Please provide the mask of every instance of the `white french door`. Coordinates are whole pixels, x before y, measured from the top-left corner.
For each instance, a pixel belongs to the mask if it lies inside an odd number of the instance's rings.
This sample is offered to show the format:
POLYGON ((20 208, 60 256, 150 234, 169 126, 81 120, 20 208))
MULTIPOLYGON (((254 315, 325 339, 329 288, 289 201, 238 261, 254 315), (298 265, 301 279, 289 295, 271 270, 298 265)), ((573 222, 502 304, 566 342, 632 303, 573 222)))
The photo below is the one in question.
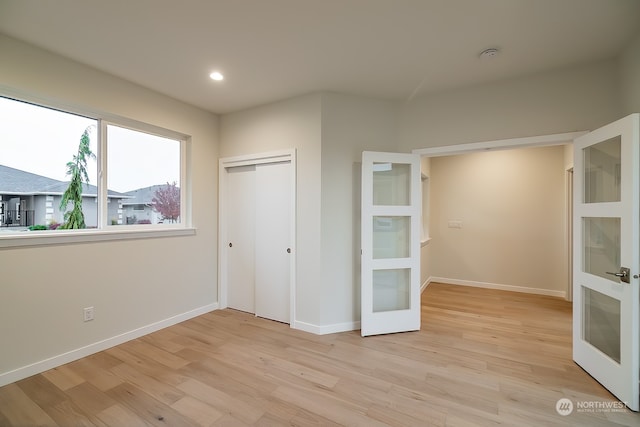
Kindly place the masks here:
POLYGON ((362 163, 362 197, 361 242, 362 253, 361 276, 361 336, 420 330, 420 273, 419 269, 420 247, 421 188, 420 157, 416 154, 363 152, 362 163))
POLYGON ((640 169, 639 114, 633 114, 574 140, 574 198, 573 327, 573 359, 586 371, 635 412, 639 410, 639 322, 640 226, 639 214, 640 204, 640 169))

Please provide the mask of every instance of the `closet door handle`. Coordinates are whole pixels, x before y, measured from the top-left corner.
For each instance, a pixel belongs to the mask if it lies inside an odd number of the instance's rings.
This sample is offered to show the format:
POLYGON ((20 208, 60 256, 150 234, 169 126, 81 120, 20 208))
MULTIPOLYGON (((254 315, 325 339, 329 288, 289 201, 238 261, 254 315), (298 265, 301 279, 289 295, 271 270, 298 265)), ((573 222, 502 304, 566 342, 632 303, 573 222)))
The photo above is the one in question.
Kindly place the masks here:
POLYGON ((286 252, 287 250, 287 254, 288 252, 290 255, 291 251, 291 248, 287 248, 286 252))
POLYGON ((230 241, 229 243, 229 247, 232 247, 232 243, 230 241))

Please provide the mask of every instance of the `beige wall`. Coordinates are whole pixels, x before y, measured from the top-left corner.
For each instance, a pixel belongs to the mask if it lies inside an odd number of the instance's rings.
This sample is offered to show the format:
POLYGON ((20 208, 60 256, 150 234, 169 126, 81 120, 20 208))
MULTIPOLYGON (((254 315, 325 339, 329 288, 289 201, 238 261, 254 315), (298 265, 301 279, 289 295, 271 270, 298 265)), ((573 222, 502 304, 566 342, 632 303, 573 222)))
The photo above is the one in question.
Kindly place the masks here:
POLYGON ((322 247, 322 298, 321 325, 327 330, 353 329, 352 323, 360 321, 360 207, 361 163, 363 151, 395 151, 395 142, 397 131, 397 104, 388 102, 325 92, 322 96, 322 205, 321 209, 322 247))
POLYGON ((0 35, 2 62, 0 69, 0 90, 29 94, 35 99, 117 115, 191 135, 192 216, 196 234, 191 236, 89 243, 0 250, 0 380, 12 380, 11 371, 143 328, 192 311, 213 306, 217 301, 216 273, 217 269, 217 119, 214 115, 98 71, 0 35), (82 322, 83 307, 95 306, 95 320, 87 323, 82 322))
POLYGON ((618 89, 618 64, 612 60, 476 86, 420 97, 402 107, 398 150, 407 152, 412 149, 551 134, 594 129, 620 118, 623 110, 618 89))
POLYGON ((623 104, 623 115, 627 115, 633 113, 640 112, 640 32, 629 44, 620 56, 619 60, 620 72, 620 87, 623 104))
POLYGON ((485 152, 465 155, 433 158, 431 166, 431 233, 433 240, 429 246, 432 254, 431 276, 448 279, 537 289, 543 292, 560 296, 567 287, 565 241, 564 147, 549 147, 485 152), (462 221, 462 229, 448 227, 448 221, 462 221))

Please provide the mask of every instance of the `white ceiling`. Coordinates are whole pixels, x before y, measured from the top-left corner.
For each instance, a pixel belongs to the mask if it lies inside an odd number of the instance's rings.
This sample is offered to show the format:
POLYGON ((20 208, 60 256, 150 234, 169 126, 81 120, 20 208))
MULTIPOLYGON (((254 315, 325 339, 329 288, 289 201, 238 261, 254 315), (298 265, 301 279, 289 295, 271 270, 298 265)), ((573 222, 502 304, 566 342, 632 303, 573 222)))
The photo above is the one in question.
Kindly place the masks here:
POLYGON ((36 45, 215 113, 226 113, 314 91, 332 91, 391 100, 407 101, 416 96, 439 91, 615 57, 640 29, 640 0, 110 0, 0 0, 0 32, 36 45), (502 54, 490 60, 479 59, 478 53, 487 47, 500 47, 502 54), (227 76, 223 82, 213 82, 208 76, 212 70, 220 70, 227 76))

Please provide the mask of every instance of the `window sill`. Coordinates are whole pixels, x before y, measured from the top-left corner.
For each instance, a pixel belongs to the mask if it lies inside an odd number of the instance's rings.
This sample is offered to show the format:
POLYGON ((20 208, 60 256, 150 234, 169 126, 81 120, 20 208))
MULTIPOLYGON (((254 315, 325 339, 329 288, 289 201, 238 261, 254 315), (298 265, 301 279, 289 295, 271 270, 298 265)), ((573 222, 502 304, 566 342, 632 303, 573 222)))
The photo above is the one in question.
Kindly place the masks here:
POLYGON ((71 231, 63 230, 47 231, 43 232, 33 231, 20 232, 4 235, 0 234, 0 249, 6 249, 22 247, 27 247, 44 246, 106 241, 159 238, 196 235, 196 228, 175 228, 162 230, 157 228, 150 230, 139 229, 133 230, 124 230, 120 229, 116 230, 75 230, 71 231))
POLYGON ((432 239, 433 238, 429 237, 421 241, 421 247, 427 246, 432 239))

